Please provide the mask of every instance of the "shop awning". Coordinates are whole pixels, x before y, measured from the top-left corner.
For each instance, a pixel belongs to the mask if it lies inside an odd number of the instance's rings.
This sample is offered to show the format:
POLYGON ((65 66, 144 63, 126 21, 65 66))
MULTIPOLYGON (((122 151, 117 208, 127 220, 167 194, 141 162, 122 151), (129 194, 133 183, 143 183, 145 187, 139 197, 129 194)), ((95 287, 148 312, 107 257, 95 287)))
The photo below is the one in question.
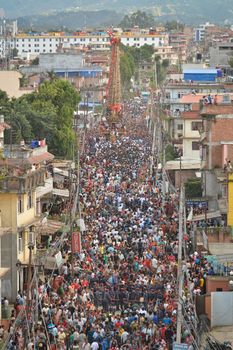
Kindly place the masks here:
POLYGON ((192 221, 199 221, 207 219, 205 218, 209 219, 220 218, 221 216, 221 212, 219 211, 216 211, 212 212, 207 212, 206 216, 205 214, 197 215, 193 216, 192 221))
POLYGON ((67 189, 58 189, 54 188, 53 190, 53 194, 59 196, 68 198, 69 196, 69 190, 67 189))
MULTIPOLYGON (((58 268, 57 265, 57 263, 55 257, 47 257, 45 260, 44 264, 44 268, 48 270, 53 270, 58 268)), ((63 265, 66 262, 64 258, 63 260, 63 265)))
POLYGON ((59 221, 51 220, 47 220, 43 225, 39 226, 36 228, 36 232, 41 234, 42 235, 52 235, 56 232, 60 230, 61 230, 64 225, 64 223, 59 221))

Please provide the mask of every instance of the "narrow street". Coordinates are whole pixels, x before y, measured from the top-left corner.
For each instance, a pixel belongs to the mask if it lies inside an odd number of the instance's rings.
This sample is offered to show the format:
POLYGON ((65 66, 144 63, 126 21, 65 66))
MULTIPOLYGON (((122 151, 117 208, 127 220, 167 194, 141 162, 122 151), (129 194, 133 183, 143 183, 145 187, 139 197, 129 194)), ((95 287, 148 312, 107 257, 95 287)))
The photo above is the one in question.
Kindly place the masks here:
MULTIPOLYGON (((46 277, 45 282, 39 280, 39 321, 37 325, 29 321, 28 326, 29 341, 27 349, 67 349, 103 350, 130 349, 158 349, 162 350, 171 349, 176 333, 177 293, 177 261, 178 245, 177 236, 178 228, 177 197, 173 194, 167 194, 162 209, 162 189, 161 173, 157 172, 157 179, 150 177, 151 139, 146 128, 146 119, 141 117, 140 107, 136 113, 134 104, 126 106, 126 118, 125 122, 127 135, 118 137, 114 144, 94 131, 89 132, 86 153, 81 160, 80 206, 85 225, 85 231, 82 235, 82 252, 73 256, 71 265, 70 240, 64 240, 61 250, 66 262, 59 271, 55 270, 52 275, 46 277)), ((17 349, 23 349, 24 328, 19 326, 8 344, 17 343, 17 349)), ((186 342, 192 343, 194 337, 182 326, 186 342)))

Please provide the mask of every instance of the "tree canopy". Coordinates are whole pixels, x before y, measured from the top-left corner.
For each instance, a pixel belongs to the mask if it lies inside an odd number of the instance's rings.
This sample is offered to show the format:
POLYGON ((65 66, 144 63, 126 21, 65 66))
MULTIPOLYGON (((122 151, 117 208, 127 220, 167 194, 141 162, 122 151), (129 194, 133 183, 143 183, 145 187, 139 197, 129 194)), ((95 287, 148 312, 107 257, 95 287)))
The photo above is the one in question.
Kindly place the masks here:
POLYGON ((170 31, 174 30, 179 31, 183 31, 184 29, 184 24, 180 23, 181 22, 174 20, 170 20, 172 21, 167 21, 165 24, 165 26, 166 30, 170 31))
MULTIPOLYGON (((37 92, 25 95, 17 99, 9 100, 5 93, 0 90, 0 104, 2 107, 2 113, 5 117, 5 121, 11 125, 12 129, 13 142, 18 142, 22 139, 28 142, 34 138, 39 139, 46 138, 49 150, 57 156, 66 157, 72 157, 72 152, 74 139, 73 124, 73 113, 80 99, 79 95, 73 86, 68 81, 57 79, 53 79, 43 83, 39 88, 37 92)), ((6 137, 6 142, 10 142, 9 131, 6 137)))
POLYGON ((153 15, 147 13, 143 11, 138 10, 131 15, 125 15, 123 19, 120 23, 119 25, 120 27, 125 29, 127 28, 131 28, 135 26, 137 26, 140 28, 149 28, 154 26, 155 22, 153 15))

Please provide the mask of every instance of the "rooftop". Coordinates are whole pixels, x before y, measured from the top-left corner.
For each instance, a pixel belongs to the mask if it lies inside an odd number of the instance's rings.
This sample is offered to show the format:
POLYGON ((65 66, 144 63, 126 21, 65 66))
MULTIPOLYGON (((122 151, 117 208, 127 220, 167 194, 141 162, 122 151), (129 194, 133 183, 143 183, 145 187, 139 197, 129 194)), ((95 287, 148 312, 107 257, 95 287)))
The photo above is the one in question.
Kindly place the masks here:
POLYGON ((209 115, 233 115, 233 105, 229 104, 230 105, 219 104, 221 105, 204 105, 201 110, 200 112, 202 116, 209 115))

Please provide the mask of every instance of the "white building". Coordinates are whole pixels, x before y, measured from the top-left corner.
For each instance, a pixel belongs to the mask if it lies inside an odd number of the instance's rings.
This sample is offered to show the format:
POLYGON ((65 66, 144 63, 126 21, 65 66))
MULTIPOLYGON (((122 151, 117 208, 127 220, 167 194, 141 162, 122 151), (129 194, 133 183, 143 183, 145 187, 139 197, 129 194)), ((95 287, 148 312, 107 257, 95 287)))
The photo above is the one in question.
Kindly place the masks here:
POLYGON ((206 24, 201 24, 198 28, 194 28, 194 34, 193 38, 195 42, 199 42, 204 40, 205 36, 205 32, 207 27, 214 27, 214 24, 210 24, 209 22, 204 23, 206 24))
MULTIPOLYGON (((110 50, 110 39, 108 34, 104 32, 99 32, 97 33, 84 33, 73 35, 64 35, 61 33, 51 33, 40 35, 19 34, 12 38, 9 42, 11 49, 17 48, 18 52, 18 57, 26 59, 31 59, 42 53, 56 53, 59 49, 76 47, 85 48, 90 48, 94 50, 110 50)), ((168 45, 168 34, 162 34, 136 33, 128 32, 126 33, 118 34, 121 38, 122 45, 140 47, 146 44, 156 47, 160 47, 164 45, 168 45)), ((0 53, 3 45, 0 40, 0 53)))

